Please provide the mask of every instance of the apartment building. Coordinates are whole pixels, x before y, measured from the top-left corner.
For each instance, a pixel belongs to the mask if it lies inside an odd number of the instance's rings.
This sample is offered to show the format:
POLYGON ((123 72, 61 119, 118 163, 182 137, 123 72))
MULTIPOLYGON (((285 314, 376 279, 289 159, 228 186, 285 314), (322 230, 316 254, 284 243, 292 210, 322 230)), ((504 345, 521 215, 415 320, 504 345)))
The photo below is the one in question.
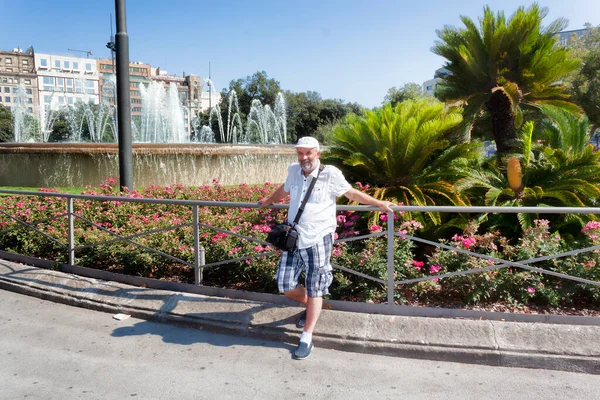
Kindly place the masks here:
POLYGON ((35 70, 33 48, 30 48, 23 52, 20 48, 16 48, 12 51, 0 51, 0 103, 10 110, 14 111, 17 105, 21 103, 27 113, 38 115, 38 101, 37 97, 38 87, 35 70))
MULTIPOLYGON (((129 62, 130 93, 131 113, 132 117, 140 117, 142 114, 142 98, 140 89, 143 84, 146 88, 151 81, 151 66, 140 62, 129 62)), ((100 79, 100 87, 101 101, 111 107, 115 105, 116 101, 116 75, 115 60, 99 59, 97 63, 100 79)))
POLYGON ((422 85, 422 89, 425 94, 429 96, 433 96, 439 84, 444 77, 450 73, 446 68, 438 68, 434 74, 434 78, 426 81, 422 85))
POLYGON ((92 59, 48 54, 41 54, 35 53, 34 60, 38 83, 38 99, 40 107, 45 111, 52 109, 56 110, 74 104, 78 101, 88 103, 99 104, 99 78, 96 61, 92 59))

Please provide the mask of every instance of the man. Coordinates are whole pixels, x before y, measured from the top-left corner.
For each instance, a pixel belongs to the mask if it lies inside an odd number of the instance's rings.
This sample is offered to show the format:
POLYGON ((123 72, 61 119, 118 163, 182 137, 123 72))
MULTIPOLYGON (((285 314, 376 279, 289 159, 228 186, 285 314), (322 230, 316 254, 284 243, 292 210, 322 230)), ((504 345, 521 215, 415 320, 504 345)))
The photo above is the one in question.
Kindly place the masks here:
POLYGON ((296 326, 304 328, 298 347, 293 354, 296 359, 303 359, 308 357, 313 349, 312 334, 322 309, 322 297, 329 293, 328 289, 333 279, 330 257, 332 252, 333 237, 336 227, 336 198, 342 195, 355 202, 379 207, 383 211, 394 211, 389 207, 397 205, 391 202, 378 200, 369 195, 352 188, 338 168, 327 165, 319 174, 320 160, 320 145, 314 137, 301 137, 296 146, 298 164, 289 165, 285 184, 279 187, 270 197, 261 199, 260 208, 268 206, 290 195, 290 204, 288 214, 288 222, 293 223, 300 205, 312 179, 318 178, 296 228, 300 234, 295 252, 283 252, 276 275, 279 291, 289 298, 305 305, 306 309, 302 314, 296 326), (303 270, 305 274, 305 287, 297 283, 303 270))

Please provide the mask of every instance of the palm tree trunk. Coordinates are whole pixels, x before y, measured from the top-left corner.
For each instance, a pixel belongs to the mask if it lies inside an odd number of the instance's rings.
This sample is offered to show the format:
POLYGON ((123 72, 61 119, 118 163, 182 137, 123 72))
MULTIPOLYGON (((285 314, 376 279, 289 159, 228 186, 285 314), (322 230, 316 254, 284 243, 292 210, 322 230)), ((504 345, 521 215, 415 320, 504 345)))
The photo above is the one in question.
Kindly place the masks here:
POLYGON ((498 157, 511 152, 516 144, 517 133, 515 126, 515 116, 511 108, 511 100, 501 91, 495 91, 486 103, 486 107, 491 116, 492 122, 492 132, 496 145, 498 157))

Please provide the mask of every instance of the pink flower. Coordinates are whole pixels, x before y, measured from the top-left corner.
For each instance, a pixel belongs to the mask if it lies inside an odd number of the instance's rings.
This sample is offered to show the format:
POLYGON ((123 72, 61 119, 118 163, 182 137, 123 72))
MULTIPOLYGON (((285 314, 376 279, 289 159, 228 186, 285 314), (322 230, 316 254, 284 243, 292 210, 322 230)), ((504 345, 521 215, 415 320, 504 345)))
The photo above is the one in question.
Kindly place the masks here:
POLYGON ((413 259, 412 264, 418 271, 421 271, 421 268, 425 265, 424 262, 415 260, 414 261, 413 259))
POLYGON ((336 257, 340 256, 340 255, 342 252, 341 248, 337 247, 333 249, 333 256, 336 257))
POLYGON ((468 249, 477 242, 476 241, 474 238, 463 238, 462 240, 462 244, 463 248, 468 249))
POLYGON ((382 227, 378 225, 372 225, 369 229, 371 232, 380 231, 382 230, 382 227))
POLYGON ((232 248, 232 249, 228 251, 228 255, 230 256, 239 251, 240 249, 241 251, 241 247, 236 247, 232 248))
POLYGON ((535 294, 536 291, 535 288, 531 287, 529 287, 527 288, 527 292, 529 292, 531 294, 535 294))
POLYGON ((434 274, 439 272, 442 268, 440 265, 437 264, 435 265, 430 266, 430 271, 429 269, 430 274, 434 274))
POLYGON ((380 214, 380 217, 379 217, 381 221, 387 221, 388 219, 388 218, 387 214, 382 214, 384 213, 380 214))

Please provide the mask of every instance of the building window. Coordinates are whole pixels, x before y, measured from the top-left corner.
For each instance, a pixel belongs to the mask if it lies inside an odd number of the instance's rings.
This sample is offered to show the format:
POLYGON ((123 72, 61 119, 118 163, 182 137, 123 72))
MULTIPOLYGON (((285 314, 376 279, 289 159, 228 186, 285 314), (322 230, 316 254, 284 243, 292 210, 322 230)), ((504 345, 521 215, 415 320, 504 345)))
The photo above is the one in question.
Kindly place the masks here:
POLYGON ((10 93, 10 88, 9 87, 5 87, 4 90, 5 93, 10 93))
POLYGON ((64 68, 66 69, 70 69, 70 62, 68 61, 64 61, 64 68))
POLYGON ((33 111, 32 107, 28 107, 28 111, 30 114, 34 112, 33 111))
POLYGON ((24 79, 24 83, 27 85, 31 85, 32 81, 31 83, 31 79, 24 79))
POLYGON ((92 71, 92 64, 90 63, 86 63, 86 71, 92 71))
POLYGON ((44 103, 48 104, 51 103, 52 96, 46 95, 44 97, 44 103))
POLYGON ((61 64, 60 66, 60 60, 55 60, 55 68, 60 68, 61 64))
POLYGON ((43 84, 46 85, 50 85, 54 86, 54 78, 52 77, 43 77, 43 84))
POLYGON ((48 60, 46 59, 41 59, 40 61, 40 65, 44 67, 47 67, 48 65, 48 60))
POLYGON ((12 58, 6 58, 5 63, 8 64, 12 64, 12 58))
POLYGON ((5 102, 8 103, 10 103, 11 99, 10 97, 6 96, 5 98, 5 102))
POLYGON ((79 69, 78 62, 73 62, 73 68, 74 70, 78 70, 79 69))
POLYGON ((28 65, 28 60, 27 59, 23 59, 22 62, 23 65, 28 65))
POLYGON ((13 72, 13 68, 8 68, 7 66, 6 71, 7 72, 13 72))

